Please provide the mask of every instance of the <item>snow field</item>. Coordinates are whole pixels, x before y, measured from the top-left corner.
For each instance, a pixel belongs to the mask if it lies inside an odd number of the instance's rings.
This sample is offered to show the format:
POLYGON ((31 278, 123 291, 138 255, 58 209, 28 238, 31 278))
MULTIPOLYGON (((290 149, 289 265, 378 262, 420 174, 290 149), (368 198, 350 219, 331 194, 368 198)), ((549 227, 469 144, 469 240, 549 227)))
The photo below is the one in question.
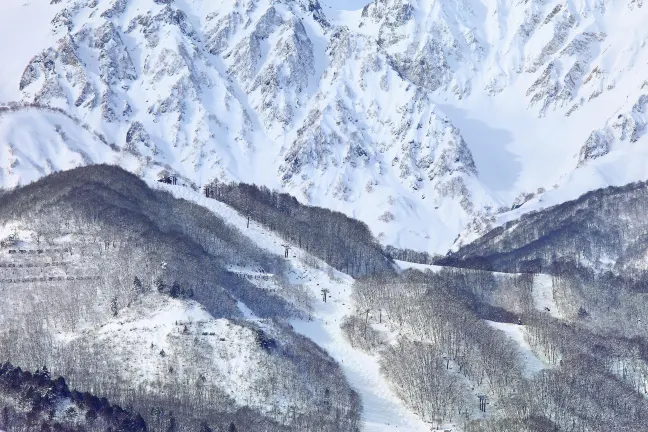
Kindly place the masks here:
MULTIPOLYGON (((0 4, 0 37, 13 43, 0 45, 0 103, 17 102, 55 105, 87 123, 87 130, 63 115, 34 110, 0 114, 0 187, 27 183, 54 171, 91 163, 113 162, 150 179, 167 166, 198 186, 214 178, 252 182, 291 193, 303 201, 337 210, 367 223, 383 243, 444 254, 480 209, 501 224, 526 212, 578 197, 587 190, 648 179, 645 125, 646 63, 646 10, 633 2, 612 2, 603 6, 588 0, 565 3, 553 0, 540 4, 470 0, 458 2, 410 1, 407 14, 402 2, 371 2, 367 0, 322 0, 322 10, 330 23, 321 24, 311 11, 296 4, 258 0, 250 11, 233 1, 177 0, 173 6, 185 12, 195 37, 186 38, 176 25, 125 31, 139 14, 160 14, 166 6, 149 0, 126 2, 123 12, 107 20, 101 15, 113 2, 105 0, 75 8, 73 0, 44 5, 35 0, 8 0, 0 4), (67 21, 56 14, 69 6, 69 25, 77 46, 78 66, 59 64, 48 82, 43 71, 21 91, 21 79, 32 58, 50 47, 61 58, 60 39, 67 34, 67 21), (436 39, 440 57, 456 59, 433 72, 450 80, 434 91, 422 87, 419 77, 407 76, 402 60, 425 52, 436 39), (610 137, 609 153, 579 166, 579 152, 594 130, 610 137), (102 52, 83 41, 111 21, 123 41, 102 52), (74 104, 85 83, 94 88, 98 99, 105 90, 116 119, 104 122, 99 103, 74 104), (467 148, 477 173, 461 174, 468 167, 439 162, 444 151, 467 148), (148 138, 133 144, 140 157, 123 151, 128 129, 135 122, 142 124, 148 138), (113 71, 126 77, 109 84, 99 58, 131 58, 113 71), (518 210, 501 213, 522 193, 534 193, 545 190, 518 210), (264 88, 253 84, 276 74, 286 79, 286 86, 264 88), (285 164, 289 153, 309 161, 293 172, 285 164), (291 44, 297 34, 292 21, 302 23, 308 44, 291 44), (294 65, 291 50, 312 55, 313 61, 294 65), (99 131, 121 151, 111 150, 89 131, 99 131), (284 126, 274 118, 283 106, 291 112, 284 126), (255 53, 253 32, 269 32, 255 53), (261 21, 271 6, 282 23, 261 21), (461 176, 467 190, 444 187, 461 176), (223 37, 215 55, 210 50, 213 36, 223 37), (625 127, 635 124, 638 140, 630 139, 625 127), (577 64, 582 75, 568 75, 577 64), (236 24, 243 15, 252 25, 236 24), (152 114, 164 106, 169 115, 152 114), (143 36, 150 29, 156 44, 143 36)), ((477 236, 472 227, 460 237, 464 244, 477 236)))

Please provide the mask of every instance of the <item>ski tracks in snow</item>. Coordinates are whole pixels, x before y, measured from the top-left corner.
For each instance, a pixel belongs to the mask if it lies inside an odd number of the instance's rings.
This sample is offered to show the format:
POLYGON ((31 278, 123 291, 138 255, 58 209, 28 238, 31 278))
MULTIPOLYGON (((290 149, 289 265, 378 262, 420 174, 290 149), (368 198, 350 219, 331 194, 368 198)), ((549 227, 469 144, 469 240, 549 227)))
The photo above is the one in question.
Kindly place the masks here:
POLYGON ((331 299, 327 304, 320 301, 314 306, 315 312, 313 321, 295 321, 291 323, 296 331, 309 338, 325 350, 339 363, 351 385, 360 394, 363 404, 363 414, 364 432, 409 431, 407 432, 430 431, 430 427, 417 416, 407 409, 395 394, 381 373, 378 358, 353 347, 345 338, 340 327, 341 322, 345 316, 354 313, 351 297, 351 278, 347 277, 345 281, 338 283, 331 281, 327 284, 331 294, 331 299))

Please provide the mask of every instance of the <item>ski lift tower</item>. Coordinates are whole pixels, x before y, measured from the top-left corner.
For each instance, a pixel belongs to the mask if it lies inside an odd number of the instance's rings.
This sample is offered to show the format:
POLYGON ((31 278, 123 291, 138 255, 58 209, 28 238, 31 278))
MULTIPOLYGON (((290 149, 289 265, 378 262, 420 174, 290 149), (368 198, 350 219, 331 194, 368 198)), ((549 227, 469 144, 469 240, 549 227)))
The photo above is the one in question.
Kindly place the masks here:
POLYGON ((289 258, 289 252, 291 248, 291 246, 287 244, 282 244, 282 245, 285 249, 285 258, 289 258))

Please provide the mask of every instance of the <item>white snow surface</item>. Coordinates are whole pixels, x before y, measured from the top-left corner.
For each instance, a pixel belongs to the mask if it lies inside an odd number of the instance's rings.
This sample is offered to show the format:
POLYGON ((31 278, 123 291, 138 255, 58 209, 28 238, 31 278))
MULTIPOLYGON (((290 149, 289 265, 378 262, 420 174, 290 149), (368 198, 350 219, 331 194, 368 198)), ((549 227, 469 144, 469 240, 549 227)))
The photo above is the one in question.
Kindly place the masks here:
POLYGON ((361 9, 370 3, 371 3, 371 0, 323 0, 319 3, 325 8, 328 8, 334 10, 341 10, 350 11, 357 10, 361 9))
POLYGON ((382 243, 439 253, 471 240, 491 226, 519 217, 522 213, 573 199, 592 189, 647 179, 648 37, 648 9, 641 2, 584 0, 530 2, 475 0, 445 2, 430 0, 295 0, 198 1, 110 0, 63 0, 54 3, 31 0, 7 0, 0 3, 0 40, 12 42, 0 45, 0 103, 13 104, 11 111, 0 108, 0 186, 9 187, 29 182, 52 171, 98 162, 115 163, 150 179, 163 169, 177 173, 185 183, 201 186, 215 178, 258 183, 293 194, 303 202, 335 209, 366 222, 382 243), (513 211, 502 211, 527 202, 513 211))
POLYGON ((327 303, 316 303, 314 321, 292 321, 296 331, 306 336, 323 348, 341 365, 350 383, 362 397, 364 408, 364 428, 365 432, 410 431, 429 431, 429 426, 418 417, 409 411, 395 394, 381 373, 377 357, 370 355, 352 347, 342 333, 340 325, 344 317, 355 312, 351 298, 352 291, 348 275, 343 283, 336 283, 329 280, 317 286, 313 286, 313 295, 319 294, 318 288, 326 287, 330 290, 331 298, 327 303))
POLYGON ((412 269, 417 270, 424 272, 428 271, 437 272, 439 271, 444 267, 440 266, 416 263, 405 261, 398 260, 394 260, 396 264, 399 271, 403 271, 408 269, 412 269))
POLYGON ((533 289, 532 294, 534 302, 534 306, 538 311, 548 313, 555 318, 562 318, 554 298, 552 276, 544 274, 537 274, 534 278, 533 289))
POLYGON ((4 59, 0 68, 0 101, 18 100, 21 96, 17 83, 19 83, 25 67, 35 54, 51 46, 57 39, 51 29, 50 22, 58 11, 62 9, 62 5, 50 5, 40 0, 4 0, 0 6, 0 33, 3 41, 0 45, 0 59, 4 59))
MULTIPOLYGON (((299 257, 290 259, 291 269, 287 275, 292 283, 303 284, 310 292, 314 300, 313 307, 312 320, 292 320, 291 324, 295 331, 309 338, 323 349, 338 362, 352 387, 360 394, 363 404, 363 420, 365 432, 390 432, 394 431, 417 432, 430 431, 430 426, 409 410, 394 393, 381 373, 377 358, 351 346, 342 333, 340 324, 345 316, 356 312, 351 296, 353 279, 349 276, 332 269, 319 260, 319 268, 309 267, 299 258, 307 254, 294 244, 290 254, 299 257), (329 300, 324 304, 321 294, 321 288, 329 288, 329 300)), ((285 240, 253 221, 247 229, 247 218, 225 205, 215 200, 206 198, 186 188, 169 186, 150 181, 149 186, 165 190, 171 193, 177 198, 185 199, 205 207, 235 226, 260 247, 283 258, 285 240)), ((247 319, 256 320, 253 314, 243 306, 239 304, 247 319)))
POLYGON ((524 365, 524 371, 527 376, 532 376, 543 369, 549 367, 537 357, 528 343, 525 338, 525 327, 522 325, 516 325, 516 324, 487 321, 490 326, 504 332, 510 339, 518 345, 519 353, 524 365))
POLYGON ((149 387, 159 381, 171 365, 180 376, 195 374, 196 367, 200 368, 207 383, 223 391, 240 406, 252 406, 268 413, 274 409, 285 413, 287 409, 281 402, 288 399, 281 394, 273 395, 272 403, 256 396, 255 388, 259 376, 256 372, 263 369, 268 360, 263 352, 258 348, 253 330, 233 323, 226 319, 215 319, 200 305, 192 301, 183 301, 153 294, 153 298, 148 298, 143 301, 157 307, 141 308, 137 306, 121 310, 119 316, 99 329, 90 329, 72 334, 60 334, 59 338, 67 341, 78 338, 89 338, 95 342, 100 343, 118 359, 125 361, 120 373, 135 386, 149 387), (169 356, 175 360, 170 365, 169 356), (200 338, 200 345, 195 344, 200 338))
POLYGON ((6 187, 13 187, 34 181, 47 174, 97 162, 120 163, 127 167, 135 167, 137 163, 134 157, 116 152, 108 145, 100 141, 97 136, 80 126, 71 118, 61 113, 32 108, 26 108, 6 115, 0 114, 0 182, 6 187))

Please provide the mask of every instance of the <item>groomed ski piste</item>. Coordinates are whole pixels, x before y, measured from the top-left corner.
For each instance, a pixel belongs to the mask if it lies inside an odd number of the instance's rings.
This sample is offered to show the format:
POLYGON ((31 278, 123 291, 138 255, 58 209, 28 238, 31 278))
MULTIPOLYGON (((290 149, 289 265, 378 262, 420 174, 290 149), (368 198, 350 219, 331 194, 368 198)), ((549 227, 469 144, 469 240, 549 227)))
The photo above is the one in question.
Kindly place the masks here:
POLYGON ((541 274, 537 274, 534 279, 533 290, 532 294, 536 310, 549 313, 552 317, 560 319, 562 316, 555 301, 553 291, 553 283, 551 275, 541 274))
MULTIPOLYGON (((526 339, 526 326, 516 324, 487 321, 489 325, 503 332, 514 342, 518 345, 518 351, 523 362, 525 375, 530 377, 542 370, 553 367, 537 355, 529 344, 526 339)), ((561 315, 553 295, 553 285, 552 276, 545 274, 539 274, 534 277, 532 292, 533 304, 535 309, 540 312, 548 314, 554 318, 561 319, 561 315)))
MULTIPOLYGON (((352 347, 343 334, 340 325, 345 317, 358 312, 351 297, 353 278, 333 269, 321 260, 309 257, 319 263, 316 267, 307 265, 300 258, 309 255, 296 246, 292 246, 289 260, 290 266, 287 276, 291 283, 304 285, 311 293, 313 310, 311 320, 292 320, 291 324, 295 331, 309 338, 323 349, 338 362, 352 387, 360 394, 363 404, 363 423, 365 432, 407 431, 412 432, 436 430, 433 425, 424 421, 404 405, 380 371, 379 358, 352 347), (321 291, 324 287, 329 290, 329 297, 326 303, 322 299, 321 291)), ((228 206, 214 199, 209 199, 187 187, 172 186, 149 180, 149 186, 169 192, 177 198, 184 199, 205 207, 236 227, 260 247, 283 258, 285 240, 256 222, 247 227, 247 218, 228 206)), ((526 340, 526 329, 524 325, 493 322, 488 321, 489 325, 503 332, 518 345, 521 358, 524 363, 525 374, 529 377, 551 366, 535 354, 526 340)), ((553 287, 551 277, 547 275, 536 275, 533 287, 534 308, 560 319, 559 311, 553 298, 553 287)), ((396 261, 397 268, 401 271, 408 269, 439 271, 439 266, 418 264, 401 261, 396 261)), ((244 304, 239 305, 246 319, 263 324, 244 304)), ((457 425, 442 425, 440 430, 461 431, 457 425)))
POLYGON ((518 351, 524 366, 524 372, 527 377, 531 377, 538 372, 548 367, 533 351, 531 347, 525 338, 526 331, 525 326, 511 323, 507 323, 487 321, 490 326, 503 332, 514 342, 518 345, 518 351))
MULTIPOLYGON (((344 337, 340 325, 344 317, 356 312, 351 296, 353 279, 349 276, 333 269, 320 260, 318 268, 307 266, 299 258, 307 253, 294 246, 289 258, 291 266, 288 276, 290 281, 301 284, 310 289, 313 300, 312 320, 292 320, 291 324, 295 331, 309 338, 323 349, 338 362, 352 387, 360 394, 363 404, 363 432, 370 432, 429 432, 433 426, 425 422, 402 403, 380 372, 378 358, 353 347, 344 337), (325 303, 322 298, 321 291, 324 287, 329 290, 329 300, 325 303)), ((237 228, 262 248, 283 257, 285 240, 256 223, 251 223, 247 229, 247 220, 235 210, 216 200, 207 198, 189 188, 167 185, 149 181, 151 187, 168 191, 178 198, 193 202, 210 210, 237 228)), ((256 317, 247 308, 243 313, 247 319, 257 321, 256 317)))

